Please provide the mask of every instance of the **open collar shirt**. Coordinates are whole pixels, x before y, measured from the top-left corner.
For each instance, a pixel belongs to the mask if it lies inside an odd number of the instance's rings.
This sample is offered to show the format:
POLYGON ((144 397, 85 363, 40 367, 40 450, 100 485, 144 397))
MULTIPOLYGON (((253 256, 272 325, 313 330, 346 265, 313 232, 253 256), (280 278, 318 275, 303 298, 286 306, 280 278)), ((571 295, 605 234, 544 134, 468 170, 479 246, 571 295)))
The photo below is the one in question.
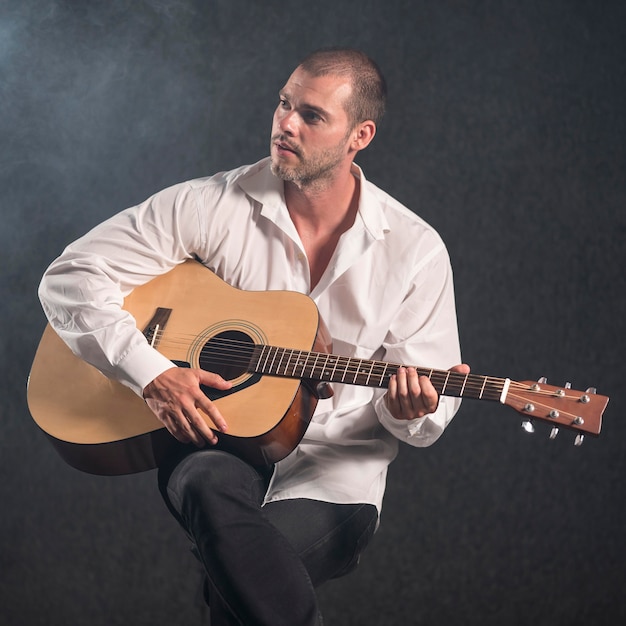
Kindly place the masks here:
MULTIPOLYGON (((134 288, 190 258, 196 258, 235 288, 247 290, 290 290, 308 294, 315 302, 333 338, 333 354, 444 369, 461 362, 454 299, 452 273, 447 250, 437 233, 419 217, 370 182, 355 164, 353 174, 360 182, 360 200, 355 224, 341 236, 329 266, 312 290, 306 253, 284 202, 283 183, 271 173, 268 158, 254 164, 170 187, 102 223, 73 244, 48 268, 40 286, 39 295, 50 324, 77 355, 141 395, 145 386, 173 364, 150 346, 130 315, 121 308, 124 297, 134 288)), ((441 434, 458 408, 460 400, 442 396, 436 413, 411 421, 394 420, 382 401, 384 390, 335 384, 333 397, 320 401, 303 440, 291 454, 277 464, 265 501, 289 498, 309 498, 341 503, 369 502, 381 509, 388 465, 397 454, 399 439, 417 447, 431 445, 441 434)))

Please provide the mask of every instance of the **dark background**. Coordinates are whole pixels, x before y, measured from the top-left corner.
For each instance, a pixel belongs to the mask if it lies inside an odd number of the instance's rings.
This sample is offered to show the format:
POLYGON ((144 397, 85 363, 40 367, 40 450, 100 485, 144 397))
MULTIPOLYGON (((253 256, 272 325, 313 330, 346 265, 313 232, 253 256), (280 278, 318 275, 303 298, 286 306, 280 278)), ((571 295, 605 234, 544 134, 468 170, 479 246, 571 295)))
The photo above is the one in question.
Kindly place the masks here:
POLYGON ((625 623, 626 603, 623 377, 626 199, 625 2, 596 0, 408 1, 339 0, 310 2, 231 0, 56 1, 7 0, 0 4, 0 266, 3 371, 0 410, 0 622, 4 625, 196 625, 203 619, 196 601, 198 571, 182 535, 157 496, 154 472, 116 478, 85 475, 64 465, 29 417, 25 399, 26 378, 45 321, 35 294, 42 271, 66 244, 103 219, 170 184, 265 157, 276 94, 299 59, 315 47, 340 44, 362 48, 378 60, 390 83, 389 113, 373 145, 358 158, 367 176, 433 224, 447 241, 454 267, 463 352, 474 372, 523 380, 546 376, 553 384, 593 385, 611 398, 601 436, 575 449, 567 432, 550 442, 543 426, 533 436, 522 433, 516 412, 495 404, 467 401, 442 439, 429 450, 404 448, 391 468, 381 528, 355 574, 325 586, 319 594, 328 625, 593 625, 625 623))

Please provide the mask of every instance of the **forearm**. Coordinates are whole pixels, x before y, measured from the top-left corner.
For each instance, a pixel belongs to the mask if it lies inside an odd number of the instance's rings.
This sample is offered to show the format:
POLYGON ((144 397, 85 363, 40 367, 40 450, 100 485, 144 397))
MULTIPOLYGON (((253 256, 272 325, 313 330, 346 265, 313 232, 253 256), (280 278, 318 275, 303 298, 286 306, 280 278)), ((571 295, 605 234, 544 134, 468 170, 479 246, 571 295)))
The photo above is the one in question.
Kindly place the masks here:
POLYGON ((379 393, 374 405, 380 421, 386 429, 399 439, 416 446, 430 445, 439 437, 460 406, 460 400, 439 397, 436 390, 426 377, 419 376, 415 368, 453 369, 457 371, 469 372, 469 367, 461 364, 451 268, 443 248, 416 276, 400 311, 390 328, 385 348, 384 361, 405 365, 391 378, 388 391, 379 393))
POLYGON ((39 296, 45 313, 51 326, 75 354, 101 371, 107 376, 130 387, 139 395, 145 385, 172 365, 170 361, 149 346, 141 331, 137 327, 134 318, 122 308, 123 296, 114 279, 99 269, 97 260, 93 260, 88 271, 73 263, 74 255, 66 254, 59 258, 44 275, 39 288, 39 296))
POLYGON ((43 276, 39 289, 39 296, 45 313, 51 325, 73 352, 108 376, 125 384, 140 395, 144 386, 173 364, 150 346, 131 315, 123 309, 124 297, 137 286, 166 271, 191 255, 187 247, 166 234, 177 231, 176 195, 166 203, 161 199, 165 192, 134 208, 119 214, 100 225, 72 244, 52 263, 43 276))

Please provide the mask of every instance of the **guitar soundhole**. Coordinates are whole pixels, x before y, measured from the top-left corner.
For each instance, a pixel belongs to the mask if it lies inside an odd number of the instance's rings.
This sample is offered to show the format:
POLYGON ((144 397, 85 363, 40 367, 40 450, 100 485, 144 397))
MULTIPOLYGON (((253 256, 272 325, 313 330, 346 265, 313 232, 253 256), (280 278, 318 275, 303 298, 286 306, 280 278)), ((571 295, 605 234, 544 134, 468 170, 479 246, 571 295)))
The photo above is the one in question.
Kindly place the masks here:
POLYGON ((235 379, 250 371, 250 362, 255 345, 253 339, 242 331, 231 330, 220 333, 211 338, 202 348, 199 358, 199 363, 201 368, 218 374, 227 380, 235 379))

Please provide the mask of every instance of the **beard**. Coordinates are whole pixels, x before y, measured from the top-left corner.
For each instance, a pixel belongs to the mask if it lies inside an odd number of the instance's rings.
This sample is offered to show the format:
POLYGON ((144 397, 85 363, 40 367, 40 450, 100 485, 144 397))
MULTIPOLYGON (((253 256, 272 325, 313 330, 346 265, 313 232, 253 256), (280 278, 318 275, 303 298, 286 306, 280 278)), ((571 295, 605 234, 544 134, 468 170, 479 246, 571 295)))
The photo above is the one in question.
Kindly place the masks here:
POLYGON ((287 145, 293 152, 299 161, 294 165, 289 165, 279 157, 271 156, 271 170, 274 175, 286 182, 290 182, 301 188, 310 188, 314 186, 322 186, 331 179, 336 168, 345 159, 345 140, 332 147, 322 150, 309 156, 303 156, 299 147, 286 139, 282 134, 277 134, 272 137, 272 147, 275 141, 279 141, 287 145))

